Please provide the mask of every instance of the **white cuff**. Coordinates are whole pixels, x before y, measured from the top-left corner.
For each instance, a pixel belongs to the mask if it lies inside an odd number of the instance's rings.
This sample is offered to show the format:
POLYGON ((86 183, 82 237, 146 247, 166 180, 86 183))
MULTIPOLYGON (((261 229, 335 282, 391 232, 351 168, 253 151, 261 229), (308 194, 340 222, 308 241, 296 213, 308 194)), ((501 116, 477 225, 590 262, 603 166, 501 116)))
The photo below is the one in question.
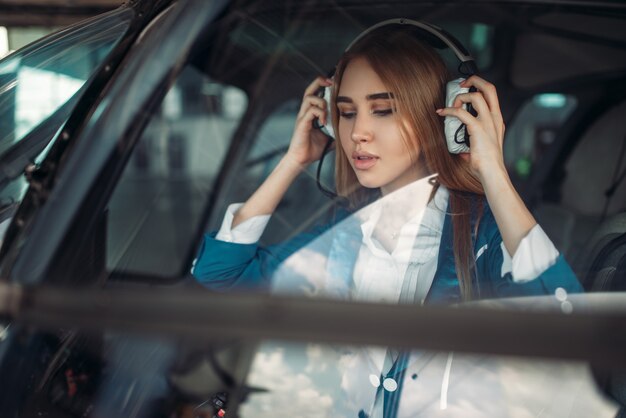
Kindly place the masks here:
POLYGON ((235 203, 229 205, 227 209, 221 226, 215 238, 221 241, 243 244, 251 244, 257 242, 260 238, 271 216, 272 215, 261 215, 255 216, 241 223, 234 228, 231 228, 234 215, 243 205, 242 203, 235 203))
POLYGON ((521 241, 513 257, 510 256, 502 241, 501 248, 503 254, 502 275, 511 272, 513 277, 513 281, 520 283, 529 281, 536 278, 555 263, 559 255, 558 251, 538 223, 528 233, 521 241))

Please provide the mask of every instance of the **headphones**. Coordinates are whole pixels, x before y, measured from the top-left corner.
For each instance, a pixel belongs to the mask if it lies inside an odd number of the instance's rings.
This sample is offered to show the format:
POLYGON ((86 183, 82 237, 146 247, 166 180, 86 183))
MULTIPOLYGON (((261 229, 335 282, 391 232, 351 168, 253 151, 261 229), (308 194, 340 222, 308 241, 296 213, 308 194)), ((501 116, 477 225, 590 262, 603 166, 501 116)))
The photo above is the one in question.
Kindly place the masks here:
MULTIPOLYGON (((475 88, 464 88, 459 85, 466 78, 479 72, 474 59, 464 46, 453 36, 442 28, 426 22, 403 18, 395 18, 380 22, 368 28, 362 32, 347 46, 344 53, 348 52, 357 42, 370 33, 383 27, 396 26, 412 28, 414 37, 436 49, 450 49, 459 61, 458 72, 463 77, 447 82, 445 105, 450 108, 458 94, 475 91, 475 88)), ((444 120, 444 129, 448 150, 452 153, 460 153, 469 152, 470 138, 465 125, 456 117, 446 116, 444 120)), ((313 123, 314 127, 321 130, 329 139, 318 163, 317 176, 317 186, 323 193, 332 198, 337 197, 335 193, 324 188, 319 181, 323 159, 330 149, 335 136, 332 126, 324 126, 316 119, 313 123)), ((321 86, 316 93, 320 97, 325 99, 328 107, 326 114, 330 114, 330 89, 321 86)), ((476 117, 476 112, 469 103, 464 105, 467 111, 476 117)), ((334 75, 335 69, 329 74, 329 78, 334 75)))

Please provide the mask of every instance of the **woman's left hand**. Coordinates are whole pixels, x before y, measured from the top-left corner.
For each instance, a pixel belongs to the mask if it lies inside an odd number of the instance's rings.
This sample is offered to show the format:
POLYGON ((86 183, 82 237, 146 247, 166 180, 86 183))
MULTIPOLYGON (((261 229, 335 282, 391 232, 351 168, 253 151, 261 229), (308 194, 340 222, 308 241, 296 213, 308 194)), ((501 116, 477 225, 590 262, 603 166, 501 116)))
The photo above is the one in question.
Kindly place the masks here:
POLYGON ((502 170, 506 171, 503 156, 503 143, 505 128, 496 90, 494 85, 475 75, 470 77, 461 83, 461 87, 475 87, 478 91, 460 94, 456 98, 452 107, 436 110, 440 116, 451 116, 456 117, 464 123, 471 138, 469 159, 472 170, 482 181, 488 173, 492 173, 496 170, 502 170), (470 102, 478 116, 472 115, 461 106, 470 102))

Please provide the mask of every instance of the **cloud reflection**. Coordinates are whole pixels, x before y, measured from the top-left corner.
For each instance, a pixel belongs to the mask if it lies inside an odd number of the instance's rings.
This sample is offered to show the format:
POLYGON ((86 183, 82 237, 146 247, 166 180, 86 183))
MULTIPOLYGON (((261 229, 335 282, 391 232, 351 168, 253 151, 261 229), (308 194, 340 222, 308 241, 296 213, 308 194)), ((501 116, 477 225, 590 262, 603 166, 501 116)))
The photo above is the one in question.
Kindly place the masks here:
MULTIPOLYGON (((428 417, 511 417, 520 418, 541 416, 560 417, 614 417, 617 410, 615 405, 597 392, 587 366, 581 363, 544 361, 502 357, 454 354, 454 360, 449 370, 446 408, 441 410, 442 384, 450 358, 447 352, 424 352, 414 351, 411 356, 405 379, 401 384, 401 398, 397 418, 428 417)), ((265 343, 253 363, 248 384, 266 388, 270 392, 253 394, 239 411, 242 418, 313 417, 356 417, 359 410, 369 411, 374 401, 376 389, 370 376, 379 377, 376 362, 370 358, 385 349, 368 348, 335 347, 312 344, 265 343)))
POLYGON ((323 387, 317 387, 310 376, 303 370, 298 372, 285 358, 285 348, 279 347, 264 346, 255 357, 251 373, 248 379, 248 383, 254 386, 262 387, 269 390, 269 394, 253 394, 246 403, 241 406, 240 411, 242 417, 274 418, 282 416, 309 418, 326 417, 334 417, 333 411, 334 401, 331 395, 323 392, 323 387))

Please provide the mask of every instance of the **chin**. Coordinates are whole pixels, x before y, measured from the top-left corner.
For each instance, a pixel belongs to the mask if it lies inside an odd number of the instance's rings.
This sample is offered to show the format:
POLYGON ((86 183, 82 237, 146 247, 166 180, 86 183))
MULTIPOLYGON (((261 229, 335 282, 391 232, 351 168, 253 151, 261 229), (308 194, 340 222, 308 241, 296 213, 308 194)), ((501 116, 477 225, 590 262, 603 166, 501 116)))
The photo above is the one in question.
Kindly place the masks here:
POLYGON ((359 177, 357 176, 358 181, 361 186, 370 189, 377 189, 381 187, 382 185, 380 181, 379 180, 365 177, 359 177))

